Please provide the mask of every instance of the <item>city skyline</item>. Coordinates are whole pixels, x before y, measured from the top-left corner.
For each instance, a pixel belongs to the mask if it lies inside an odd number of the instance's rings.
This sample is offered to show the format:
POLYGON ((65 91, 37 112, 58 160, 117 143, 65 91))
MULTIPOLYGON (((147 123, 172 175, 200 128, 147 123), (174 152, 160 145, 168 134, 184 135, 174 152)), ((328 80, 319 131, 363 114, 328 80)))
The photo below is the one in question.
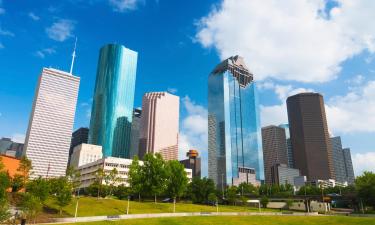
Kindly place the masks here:
MULTIPOLYGON (((0 83, 7 84, 1 88, 0 99, 4 103, 0 110, 0 136, 16 139, 25 135, 37 78, 40 69, 45 66, 62 67, 68 72, 74 41, 74 36, 78 36, 77 59, 75 65, 76 74, 82 78, 76 118, 74 127, 89 126, 89 113, 94 89, 96 65, 99 47, 108 43, 118 42, 140 53, 139 70, 136 88, 135 107, 139 107, 142 95, 146 92, 168 90, 181 97, 181 115, 180 156, 185 154, 188 149, 193 148, 203 151, 207 150, 207 143, 200 141, 206 139, 207 130, 198 125, 205 122, 207 110, 206 93, 207 75, 213 66, 233 54, 241 53, 237 45, 230 49, 214 40, 211 26, 200 19, 205 18, 213 23, 220 20, 220 12, 233 13, 233 6, 215 1, 183 3, 179 6, 173 3, 147 1, 133 9, 125 12, 117 11, 115 7, 105 3, 84 4, 79 7, 71 7, 72 2, 53 5, 44 1, 38 1, 42 9, 37 11, 33 3, 13 3, 3 0, 0 6, 6 12, 0 15, 1 27, 0 48, 0 83), (170 27, 160 29, 168 17, 161 15, 166 12, 182 15, 183 19, 179 19, 170 23, 170 27), (107 17, 103 23, 92 14, 82 17, 81 12, 90 7, 94 7, 96 13, 104 13, 107 17), (127 20, 126 28, 118 31, 104 25, 109 21, 113 21, 115 27, 127 20), (212 4, 217 4, 220 10, 210 16, 212 4), (100 29, 108 35, 98 37, 92 33, 100 29), (197 20, 201 22, 201 28, 194 25, 197 20), (19 9, 21 4, 25 7, 18 13, 14 13, 19 9), (140 31, 137 26, 151 28, 140 31), (63 32, 53 32, 61 26, 63 32), (165 56, 156 58, 162 51, 165 56), (95 4, 101 4, 101 9, 97 9, 95 4), (138 25, 130 25, 136 21, 140 21, 138 25), (147 26, 152 20, 154 27, 147 26), (22 69, 17 65, 24 62, 22 69), (70 14, 67 9, 73 9, 70 14)), ((315 78, 309 71, 310 67, 303 63, 293 71, 289 71, 265 55, 257 58, 258 47, 252 47, 244 55, 248 65, 259 78, 262 126, 287 122, 285 100, 287 96, 303 91, 313 90, 323 94, 326 100, 328 124, 333 135, 342 137, 343 145, 351 147, 356 174, 360 174, 362 169, 372 169, 375 141, 373 140, 375 123, 369 116, 372 112, 374 103, 370 93, 374 91, 374 57, 370 47, 357 47, 357 52, 353 52, 337 56, 338 60, 331 62, 325 57, 328 53, 309 58, 314 66, 318 62, 326 68, 332 65, 336 72, 322 70, 315 78), (271 71, 263 70, 260 66, 271 68, 271 71), (362 112, 364 107, 369 110, 362 112), (316 79, 317 83, 310 80, 316 79)), ((326 3, 325 12, 335 18, 330 12, 340 6, 326 3)), ((319 6, 301 4, 300 8, 291 8, 299 12, 319 6)), ((255 5, 241 3, 242 8, 251 11, 251 8, 260 8, 255 5)), ((272 12, 289 12, 286 8, 271 7, 272 12)), ((297 54, 293 51, 286 51, 291 54, 288 60, 293 62, 297 54)), ((230 32, 236 37, 246 36, 245 32, 230 32)), ((374 32, 365 29, 359 36, 366 32, 374 36, 374 32)), ((326 35, 327 42, 332 43, 331 35, 326 35)), ((297 42, 303 47, 309 47, 306 43, 297 42)), ((328 31, 318 25, 317 30, 328 31)), ((337 49, 330 49, 331 54, 336 53, 337 49)), ((206 152, 202 152, 202 157, 206 159, 206 152)), ((219 35, 227 30, 219 30, 219 35)), ((239 19, 240 14, 232 17, 239 19)), ((293 20, 293 15, 286 18, 293 20)), ((225 36, 221 40, 229 40, 225 36)))

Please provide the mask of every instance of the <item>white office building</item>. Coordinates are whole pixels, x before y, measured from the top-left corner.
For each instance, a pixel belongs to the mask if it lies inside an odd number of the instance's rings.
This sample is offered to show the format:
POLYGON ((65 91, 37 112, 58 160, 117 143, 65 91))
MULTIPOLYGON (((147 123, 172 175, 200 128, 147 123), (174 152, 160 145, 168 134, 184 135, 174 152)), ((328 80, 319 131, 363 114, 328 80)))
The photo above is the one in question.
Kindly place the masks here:
MULTIPOLYGON (((95 182, 97 172, 101 167, 105 173, 110 173, 115 167, 118 172, 119 177, 118 182, 114 184, 115 186, 122 185, 129 186, 128 181, 128 175, 130 167, 133 161, 130 159, 111 157, 106 157, 90 163, 78 167, 78 171, 79 171, 81 176, 80 179, 81 185, 80 183, 80 188, 86 188, 95 182)), ((192 177, 192 169, 185 169, 188 178, 190 183, 192 177)), ((103 178, 102 184, 106 184, 106 182, 103 178)), ((143 165, 143 161, 139 161, 140 164, 143 165)))
POLYGON ((89 163, 94 162, 102 158, 103 156, 102 150, 102 146, 95 145, 83 143, 79 145, 75 147, 74 146, 73 152, 70 159, 70 166, 74 168, 77 168, 81 166, 89 163))
POLYGON ((43 68, 43 69, 38 81, 31 113, 25 143, 25 149, 24 153, 32 162, 33 167, 31 178, 35 178, 40 176, 45 177, 56 177, 65 175, 68 161, 71 138, 76 107, 78 91, 80 82, 80 78, 66 72, 50 68, 43 68))

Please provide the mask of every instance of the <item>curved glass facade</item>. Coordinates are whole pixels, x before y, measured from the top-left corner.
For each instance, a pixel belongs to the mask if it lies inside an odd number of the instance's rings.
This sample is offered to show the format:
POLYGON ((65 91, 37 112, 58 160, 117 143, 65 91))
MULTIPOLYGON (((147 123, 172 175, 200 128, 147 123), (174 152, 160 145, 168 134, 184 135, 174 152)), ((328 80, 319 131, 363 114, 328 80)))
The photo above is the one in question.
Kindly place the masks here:
POLYGON ((252 80, 252 75, 247 70, 236 65, 219 65, 219 70, 216 69, 209 77, 208 82, 208 133, 209 177, 220 187, 225 180, 224 185, 229 185, 233 184, 233 179, 239 177, 239 168, 251 168, 255 170, 256 174, 256 179, 260 181, 264 180, 263 157, 261 141, 261 134, 259 117, 258 102, 255 83, 252 80))
POLYGON ((124 47, 125 46, 114 44, 110 44, 101 48, 99 57, 91 117, 89 135, 89 143, 102 146, 103 150, 103 157, 110 156, 116 157, 129 158, 132 116, 134 100, 137 60, 138 53, 124 47))

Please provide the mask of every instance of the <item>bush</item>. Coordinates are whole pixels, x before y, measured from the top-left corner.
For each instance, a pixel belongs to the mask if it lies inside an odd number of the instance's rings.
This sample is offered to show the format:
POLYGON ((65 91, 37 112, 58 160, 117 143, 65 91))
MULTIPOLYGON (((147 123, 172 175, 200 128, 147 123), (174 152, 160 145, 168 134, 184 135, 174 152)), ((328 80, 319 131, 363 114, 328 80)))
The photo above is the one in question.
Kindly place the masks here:
POLYGON ((130 188, 123 185, 121 185, 117 187, 114 190, 114 196, 121 200, 127 199, 128 197, 131 193, 131 192, 130 188))
POLYGON ((267 196, 262 196, 262 197, 260 201, 261 204, 263 208, 266 208, 269 202, 269 200, 267 196))

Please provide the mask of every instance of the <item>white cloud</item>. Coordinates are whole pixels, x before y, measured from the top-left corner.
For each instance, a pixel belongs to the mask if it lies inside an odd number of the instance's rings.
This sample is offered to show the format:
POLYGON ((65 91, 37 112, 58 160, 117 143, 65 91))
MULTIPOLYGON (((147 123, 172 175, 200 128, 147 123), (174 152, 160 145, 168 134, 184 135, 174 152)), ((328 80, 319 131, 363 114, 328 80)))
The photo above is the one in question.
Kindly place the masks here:
POLYGON ((168 92, 172 94, 176 94, 178 91, 178 89, 176 88, 170 88, 170 86, 167 90, 168 92))
POLYGON ((124 12, 133 10, 137 9, 138 5, 140 4, 144 4, 144 0, 109 0, 109 4, 112 6, 114 11, 120 12, 124 12))
POLYGON ((35 52, 35 56, 42 58, 46 58, 44 57, 47 55, 55 54, 56 52, 57 51, 53 48, 44 48, 46 49, 38 50, 39 51, 35 52))
POLYGON ((3 30, 0 26, 0 35, 4 36, 8 36, 13 37, 15 36, 13 32, 7 30, 3 30))
POLYGON ((25 141, 25 134, 20 133, 17 133, 13 134, 11 138, 12 140, 13 141, 19 143, 24 143, 25 141))
POLYGON ((369 0, 337 0, 339 6, 332 9, 328 15, 323 13, 325 9, 325 0, 286 0, 282 1, 276 0, 224 0, 218 8, 213 9, 209 15, 201 19, 199 23, 199 28, 196 38, 205 48, 214 47, 222 59, 238 54, 244 56, 255 75, 257 80, 264 79, 268 77, 285 80, 295 80, 305 82, 322 82, 334 79, 341 70, 341 63, 365 50, 375 53, 375 24, 368 21, 375 21, 375 1, 369 0))
POLYGON ((370 171, 375 172, 375 150, 374 152, 358 153, 354 154, 352 158, 354 170, 356 176, 360 175, 365 171, 370 171))
POLYGON ((46 32, 49 38, 53 39, 53 40, 61 42, 66 40, 67 38, 72 37, 72 33, 74 29, 75 25, 75 22, 71 20, 63 19, 59 19, 58 21, 53 23, 50 27, 46 28, 46 32))
POLYGON ((32 12, 29 12, 28 16, 33 20, 36 21, 40 20, 40 17, 36 15, 32 12))
POLYGON ((185 118, 182 119, 179 138, 179 159, 183 159, 186 158, 186 152, 190 149, 194 149, 198 150, 202 158, 202 174, 205 175, 207 174, 207 157, 207 109, 204 107, 195 103, 187 96, 182 99, 182 106, 186 111, 187 114, 185 118))

